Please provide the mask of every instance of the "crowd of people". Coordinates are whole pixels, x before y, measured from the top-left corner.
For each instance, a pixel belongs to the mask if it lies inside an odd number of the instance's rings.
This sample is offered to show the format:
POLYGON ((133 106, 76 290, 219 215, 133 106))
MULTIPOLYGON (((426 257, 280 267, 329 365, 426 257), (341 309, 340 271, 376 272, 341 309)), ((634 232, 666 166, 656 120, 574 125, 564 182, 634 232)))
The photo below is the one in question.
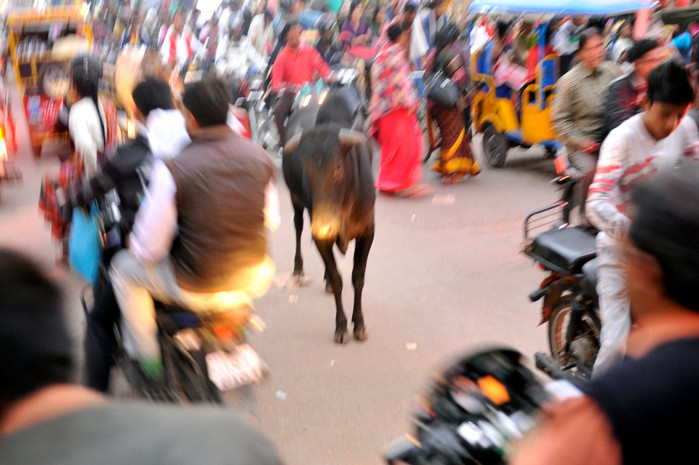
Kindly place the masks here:
MULTIPOLYGON (((342 8, 330 2, 321 9, 337 15, 323 26, 317 44, 304 43, 297 14, 303 5, 261 3, 245 10, 238 1, 225 2, 209 19, 197 12, 161 12, 162 21, 136 13, 121 29, 122 42, 140 43, 157 50, 164 65, 182 70, 198 59, 209 70, 226 47, 244 37, 259 55, 269 60, 270 91, 275 95, 274 117, 282 146, 286 139, 285 124, 298 88, 318 77, 328 79, 334 55, 355 65, 364 48, 374 49, 366 131, 381 149, 376 189, 387 195, 415 198, 429 195, 435 190, 423 180, 423 137, 440 153, 434 168, 446 186, 481 172, 471 146, 470 100, 474 92, 469 67, 471 52, 484 49, 491 54, 496 85, 509 87, 513 99, 534 78, 540 47, 559 56, 560 74, 553 103, 552 123, 580 183, 577 199, 584 223, 597 229, 600 310, 602 323, 601 348, 586 396, 564 403, 514 463, 642 463, 646 452, 662 459, 659 435, 669 436, 662 426, 697 413, 697 377, 690 370, 699 339, 699 312, 693 287, 699 265, 696 235, 699 229, 698 132, 694 114, 697 82, 691 25, 669 28, 653 25, 633 39, 634 18, 555 18, 545 23, 458 17, 444 0, 436 0, 425 6, 391 0, 386 6, 352 0, 342 8), (419 94, 410 74, 416 70, 448 77, 459 89, 453 105, 433 100, 427 104, 427 137, 418 120, 419 94), (633 409, 624 409, 619 399, 639 398, 633 409), (588 451, 598 451, 599 461, 589 461, 588 451), (274 29, 280 18, 284 25, 278 35, 274 29), (646 437, 642 450, 635 441, 646 437), (568 445, 582 437, 576 449, 568 445)), ((114 325, 121 320, 126 350, 148 380, 157 383, 163 378, 153 298, 201 312, 216 312, 248 304, 269 288, 276 268, 267 253, 266 235, 279 225, 275 167, 264 149, 235 133, 230 123, 231 88, 226 82, 211 76, 187 85, 178 97, 165 77, 146 78, 132 89, 137 137, 118 147, 114 104, 98 96, 101 64, 86 55, 70 62, 72 102, 66 124, 80 159, 82 183, 62 205, 64 211, 85 207, 115 187, 123 213, 120 226, 124 249, 103 258, 106 271, 94 287, 95 303, 89 314, 85 342, 87 390, 77 386, 66 330, 54 311, 61 297, 54 285, 26 259, 10 251, 0 251, 1 328, 0 349, 5 367, 0 392, 0 463, 87 463, 89 457, 111 457, 115 463, 146 463, 158 453, 178 451, 200 464, 230 453, 245 463, 281 463, 270 444, 234 417, 204 408, 190 414, 164 407, 132 407, 109 402, 95 391, 108 392, 114 325), (158 441, 105 454, 111 435, 104 430, 127 430, 124 442, 147 432, 158 435, 158 441), (179 443, 172 429, 187 422, 188 439, 179 443), (72 436, 72 441, 44 440, 60 431, 72 436)))

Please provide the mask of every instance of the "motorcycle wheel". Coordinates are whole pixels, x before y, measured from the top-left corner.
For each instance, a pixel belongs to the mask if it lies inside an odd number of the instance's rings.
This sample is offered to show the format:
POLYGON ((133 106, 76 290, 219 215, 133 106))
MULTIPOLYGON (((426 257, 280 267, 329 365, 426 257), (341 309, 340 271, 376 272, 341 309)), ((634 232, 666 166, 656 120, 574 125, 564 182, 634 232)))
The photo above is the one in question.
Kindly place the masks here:
POLYGON ((572 340, 567 340, 567 329, 570 324, 574 299, 574 295, 564 295, 553 304, 548 321, 548 337, 550 352, 555 362, 564 370, 571 370, 575 375, 586 376, 591 372, 599 347, 599 333, 595 326, 595 322, 590 321, 585 316, 581 319, 580 327, 575 330, 576 337, 572 340))
POLYGON ((184 403, 207 403, 220 404, 224 402, 222 396, 209 380, 200 365, 191 354, 179 349, 172 340, 165 338, 161 340, 164 370, 168 389, 175 402, 184 403))

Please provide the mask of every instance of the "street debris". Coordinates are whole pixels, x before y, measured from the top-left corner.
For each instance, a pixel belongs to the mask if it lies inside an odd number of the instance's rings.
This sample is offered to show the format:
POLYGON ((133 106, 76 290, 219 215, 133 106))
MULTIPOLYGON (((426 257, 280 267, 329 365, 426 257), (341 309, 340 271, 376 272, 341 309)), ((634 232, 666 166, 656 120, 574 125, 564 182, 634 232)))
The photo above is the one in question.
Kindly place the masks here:
POLYGON ((435 195, 432 199, 431 204, 434 205, 453 205, 455 202, 455 196, 452 194, 448 194, 446 195, 435 195))

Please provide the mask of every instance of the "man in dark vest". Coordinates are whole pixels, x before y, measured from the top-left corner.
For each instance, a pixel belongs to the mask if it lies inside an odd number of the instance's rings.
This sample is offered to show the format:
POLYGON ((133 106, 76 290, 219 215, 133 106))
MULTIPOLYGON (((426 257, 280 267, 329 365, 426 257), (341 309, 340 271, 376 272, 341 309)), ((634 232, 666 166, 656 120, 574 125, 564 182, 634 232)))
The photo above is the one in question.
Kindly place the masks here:
POLYGON ((137 215, 130 239, 129 249, 119 253, 113 259, 110 275, 121 312, 125 347, 130 356, 138 360, 146 376, 156 380, 162 371, 152 295, 161 301, 208 314, 236 309, 268 291, 276 268, 267 254, 265 227, 276 228, 279 222, 278 201, 274 180, 274 167, 266 152, 258 146, 234 133, 226 124, 230 96, 227 86, 218 80, 206 80, 187 86, 183 98, 187 128, 193 141, 174 159, 155 163, 146 198, 137 215))

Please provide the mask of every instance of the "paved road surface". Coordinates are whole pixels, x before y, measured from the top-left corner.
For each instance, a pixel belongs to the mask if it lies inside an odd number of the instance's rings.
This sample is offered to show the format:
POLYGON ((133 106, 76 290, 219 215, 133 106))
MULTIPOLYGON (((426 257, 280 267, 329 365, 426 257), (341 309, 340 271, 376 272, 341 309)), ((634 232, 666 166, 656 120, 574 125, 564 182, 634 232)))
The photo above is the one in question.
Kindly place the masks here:
MULTIPOLYGON (((443 187, 426 168, 425 181, 438 187, 434 197, 419 200, 379 197, 376 206, 376 238, 369 257, 363 303, 370 339, 341 346, 333 344, 334 308, 333 298, 323 291, 322 262, 311 241, 307 223, 302 242, 307 276, 312 280, 307 287, 291 288, 286 284, 292 268, 294 235, 289 197, 279 175, 283 225, 270 238, 271 253, 278 266, 278 281, 255 306, 269 327, 264 333, 252 336, 252 343, 271 368, 271 378, 255 389, 257 409, 252 421, 275 441, 288 465, 361 465, 382 463, 378 454, 383 445, 410 428, 409 413, 418 390, 425 386, 431 371, 458 353, 484 345, 503 344, 514 346, 529 355, 546 348, 544 328, 538 327, 539 309, 526 298, 543 276, 520 251, 524 214, 555 199, 555 190, 548 182, 553 175, 553 163, 536 152, 514 151, 505 169, 484 169, 481 175, 456 186, 443 187)), ((57 249, 37 210, 40 174, 58 164, 47 149, 39 163, 31 159, 26 142, 26 127, 17 126, 22 137, 18 163, 25 176, 21 186, 2 186, 0 205, 0 244, 26 250, 63 282, 69 296, 70 310, 77 340, 84 324, 77 297, 82 285, 80 279, 53 262, 57 249)), ((344 302, 351 312, 351 246, 346 257, 338 260, 345 283, 344 302)))

